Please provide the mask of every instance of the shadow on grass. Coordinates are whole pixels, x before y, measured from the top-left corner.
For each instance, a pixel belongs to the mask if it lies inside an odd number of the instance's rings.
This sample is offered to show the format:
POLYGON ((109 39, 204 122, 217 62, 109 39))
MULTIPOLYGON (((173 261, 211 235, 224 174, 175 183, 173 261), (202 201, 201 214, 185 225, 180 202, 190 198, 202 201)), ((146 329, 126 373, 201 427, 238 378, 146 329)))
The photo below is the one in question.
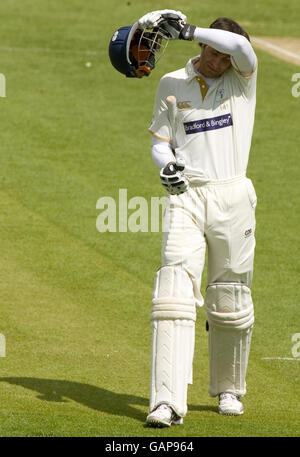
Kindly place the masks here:
MULTIPOLYGON (((124 416, 136 419, 144 423, 147 411, 143 412, 133 406, 134 404, 148 408, 148 399, 142 397, 114 392, 88 384, 81 383, 62 380, 45 379, 24 377, 2 377, 0 381, 26 388, 38 393, 37 399, 53 402, 66 402, 70 399, 89 408, 99 411, 120 416, 124 416)), ((188 410, 197 411, 217 411, 217 408, 210 406, 202 406, 190 405, 188 410)))

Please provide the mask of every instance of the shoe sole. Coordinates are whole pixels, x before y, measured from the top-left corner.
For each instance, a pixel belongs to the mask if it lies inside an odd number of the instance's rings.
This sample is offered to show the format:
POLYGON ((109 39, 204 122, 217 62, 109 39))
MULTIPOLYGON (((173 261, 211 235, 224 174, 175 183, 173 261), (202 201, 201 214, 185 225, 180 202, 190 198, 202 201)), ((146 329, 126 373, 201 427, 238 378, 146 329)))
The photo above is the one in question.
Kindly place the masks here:
POLYGON ((238 416, 243 414, 244 413, 243 409, 242 411, 224 410, 226 411, 219 410, 219 414, 223 415, 238 416))
POLYGON ((172 425, 178 426, 183 424, 183 418, 179 418, 171 421, 171 423, 166 421, 167 422, 165 422, 160 419, 151 418, 146 421, 147 425, 151 427, 161 428, 165 427, 169 427, 172 425))
POLYGON ((154 419, 151 419, 147 420, 147 425, 150 427, 161 428, 166 427, 170 427, 171 425, 171 423, 162 421, 163 420, 152 418, 154 419))

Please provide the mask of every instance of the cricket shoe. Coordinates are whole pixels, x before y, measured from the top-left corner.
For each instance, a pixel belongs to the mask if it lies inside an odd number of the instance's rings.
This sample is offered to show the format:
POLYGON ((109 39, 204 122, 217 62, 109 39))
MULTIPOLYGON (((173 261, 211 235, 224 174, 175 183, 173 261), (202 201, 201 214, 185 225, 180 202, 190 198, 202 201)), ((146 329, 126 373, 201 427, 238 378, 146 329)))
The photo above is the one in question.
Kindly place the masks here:
POLYGON ((168 427, 172 425, 181 425, 183 422, 183 418, 179 416, 175 413, 171 407, 165 404, 161 404, 153 411, 147 416, 146 422, 148 426, 155 427, 168 427))
POLYGON ((239 396, 231 393, 226 392, 219 394, 219 414, 226 415, 240 415, 244 412, 242 403, 239 396))

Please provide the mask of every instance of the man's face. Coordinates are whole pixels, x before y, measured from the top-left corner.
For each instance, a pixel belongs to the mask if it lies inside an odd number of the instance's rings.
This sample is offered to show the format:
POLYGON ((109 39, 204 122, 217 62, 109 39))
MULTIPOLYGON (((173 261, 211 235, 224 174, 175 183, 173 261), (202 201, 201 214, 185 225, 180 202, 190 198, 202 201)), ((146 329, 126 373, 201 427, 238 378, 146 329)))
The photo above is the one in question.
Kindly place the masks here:
POLYGON ((207 45, 203 45, 201 54, 197 70, 205 76, 209 78, 218 78, 231 66, 230 55, 226 54, 222 54, 213 48, 207 45))

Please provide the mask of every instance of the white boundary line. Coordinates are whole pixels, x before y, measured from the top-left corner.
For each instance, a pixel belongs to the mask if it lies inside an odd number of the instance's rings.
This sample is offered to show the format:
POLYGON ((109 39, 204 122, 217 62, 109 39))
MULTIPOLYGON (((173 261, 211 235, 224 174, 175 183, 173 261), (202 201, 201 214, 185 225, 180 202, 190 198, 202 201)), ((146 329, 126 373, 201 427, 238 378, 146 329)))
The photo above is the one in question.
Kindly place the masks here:
POLYGON ((300 55, 284 49, 265 40, 255 37, 251 37, 251 39, 253 42, 254 43, 260 44, 266 47, 267 48, 272 49, 280 53, 289 57, 291 57, 299 61, 300 64, 300 55))
POLYGON ((289 360, 300 361, 300 357, 262 357, 261 360, 289 360))

